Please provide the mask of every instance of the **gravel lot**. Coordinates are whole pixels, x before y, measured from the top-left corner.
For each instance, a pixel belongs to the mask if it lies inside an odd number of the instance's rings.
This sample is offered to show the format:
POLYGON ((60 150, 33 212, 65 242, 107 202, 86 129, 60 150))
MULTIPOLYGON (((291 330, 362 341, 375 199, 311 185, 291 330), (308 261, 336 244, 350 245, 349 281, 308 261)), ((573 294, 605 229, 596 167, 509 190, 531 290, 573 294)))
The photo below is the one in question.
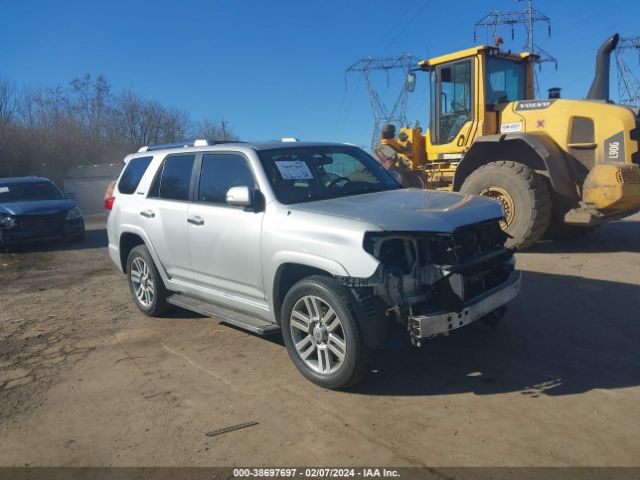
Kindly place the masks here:
POLYGON ((188 312, 175 311, 163 319, 147 319, 133 306, 125 280, 108 259, 103 219, 93 219, 85 244, 37 246, 0 256, 0 465, 112 466, 211 465, 239 466, 402 465, 457 466, 640 466, 640 215, 607 225, 585 239, 567 243, 545 243, 517 258, 524 277, 523 294, 512 303, 506 319, 494 330, 480 323, 431 341, 419 351, 399 342, 376 355, 367 381, 350 392, 328 392, 308 382, 295 370, 279 338, 263 339, 188 312), (215 436, 215 430, 248 422, 258 424, 215 436))

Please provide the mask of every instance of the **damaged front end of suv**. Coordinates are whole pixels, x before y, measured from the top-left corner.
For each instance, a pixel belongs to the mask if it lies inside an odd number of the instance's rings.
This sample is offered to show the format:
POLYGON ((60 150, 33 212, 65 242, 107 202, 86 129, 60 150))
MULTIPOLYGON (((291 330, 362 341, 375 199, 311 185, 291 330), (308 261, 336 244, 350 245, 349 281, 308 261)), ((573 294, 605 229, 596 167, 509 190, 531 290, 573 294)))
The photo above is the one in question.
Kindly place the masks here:
POLYGON ((517 295, 520 287, 520 274, 515 271, 515 261, 512 251, 504 247, 506 236, 500 226, 499 219, 493 219, 460 227, 450 233, 428 232, 369 232, 364 235, 363 249, 380 262, 375 274, 367 279, 346 277, 341 280, 350 287, 366 288, 385 305, 387 314, 406 327, 414 345, 421 346, 423 339, 440 335, 445 335, 480 318, 492 324, 504 315, 505 304, 517 295))

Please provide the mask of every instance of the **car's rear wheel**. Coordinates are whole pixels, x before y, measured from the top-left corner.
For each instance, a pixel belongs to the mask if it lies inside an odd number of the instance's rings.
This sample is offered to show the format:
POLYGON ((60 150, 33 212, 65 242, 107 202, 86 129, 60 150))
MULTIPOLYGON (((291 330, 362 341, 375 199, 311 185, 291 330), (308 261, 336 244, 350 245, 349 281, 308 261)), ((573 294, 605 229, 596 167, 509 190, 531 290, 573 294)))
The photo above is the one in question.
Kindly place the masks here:
POLYGON ((289 354, 294 364, 307 379, 323 387, 331 389, 343 389, 356 383, 364 377, 368 358, 368 350, 365 344, 357 321, 352 298, 346 288, 332 278, 319 276, 311 276, 296 283, 288 292, 284 301, 281 316, 281 325, 283 338, 289 354))
POLYGON ((129 287, 134 300, 139 309, 146 315, 151 316, 159 316, 166 312, 169 306, 167 302, 168 293, 161 277, 146 246, 140 245, 133 248, 128 256, 127 263, 127 272, 129 287))

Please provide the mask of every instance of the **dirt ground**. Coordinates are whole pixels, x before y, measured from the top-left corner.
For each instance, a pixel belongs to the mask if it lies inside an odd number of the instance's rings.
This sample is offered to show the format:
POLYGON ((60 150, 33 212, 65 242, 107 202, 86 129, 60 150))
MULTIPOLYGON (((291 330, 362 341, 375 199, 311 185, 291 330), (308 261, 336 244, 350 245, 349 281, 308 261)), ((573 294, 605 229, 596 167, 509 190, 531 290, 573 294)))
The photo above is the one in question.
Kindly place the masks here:
POLYGON ((480 322, 429 342, 420 350, 398 343, 375 355, 367 381, 350 392, 328 392, 306 381, 294 368, 279 338, 264 339, 187 312, 176 311, 162 319, 145 318, 132 304, 125 279, 108 260, 103 220, 93 220, 85 244, 39 246, 0 256, 0 465, 87 466, 321 466, 421 465, 438 466, 640 466, 640 214, 627 220, 610 224, 582 240, 565 243, 544 243, 517 258, 524 277, 522 294, 512 304, 505 320, 494 330, 480 322), (217 430, 247 422, 258 424, 216 436, 217 430))

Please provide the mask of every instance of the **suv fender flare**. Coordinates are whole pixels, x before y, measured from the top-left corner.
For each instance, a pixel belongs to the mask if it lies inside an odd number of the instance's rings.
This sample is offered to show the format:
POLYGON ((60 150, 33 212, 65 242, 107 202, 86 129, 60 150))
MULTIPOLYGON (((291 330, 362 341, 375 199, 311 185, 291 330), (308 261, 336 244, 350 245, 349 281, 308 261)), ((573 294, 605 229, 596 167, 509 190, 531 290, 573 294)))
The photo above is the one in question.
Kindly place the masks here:
POLYGON ((554 209, 567 210, 576 206, 580 199, 577 187, 576 177, 571 160, 552 138, 543 133, 511 133, 507 134, 490 135, 479 137, 465 154, 461 160, 454 174, 453 191, 459 191, 465 179, 474 171, 481 166, 499 160, 510 160, 521 163, 536 171, 543 171, 548 178, 554 195, 554 209))
POLYGON ((348 273, 344 266, 335 260, 320 256, 302 252, 286 251, 279 251, 273 255, 272 260, 274 267, 274 273, 283 265, 289 263, 293 263, 322 270, 334 276, 348 276, 348 273))
MULTIPOLYGON (((126 224, 121 226, 120 235, 118 242, 119 249, 120 247, 121 240, 124 234, 132 234, 141 238, 145 246, 147 247, 159 273, 165 283, 171 280, 170 279, 166 271, 149 238, 144 230, 136 225, 126 224)), ((124 270, 127 268, 123 265, 123 272, 126 273, 124 270)), ((118 253, 122 256, 122 251, 118 253)), ((123 261, 126 262, 126 257, 123 261)))
POLYGON ((348 276, 347 270, 337 261, 323 257, 302 252, 286 251, 279 251, 273 255, 269 268, 262 271, 264 290, 268 295, 267 301, 270 307, 276 316, 278 323, 281 304, 278 301, 276 289, 279 288, 279 284, 281 273, 286 265, 295 265, 300 267, 314 270, 317 273, 325 273, 333 277, 340 276, 348 276))

